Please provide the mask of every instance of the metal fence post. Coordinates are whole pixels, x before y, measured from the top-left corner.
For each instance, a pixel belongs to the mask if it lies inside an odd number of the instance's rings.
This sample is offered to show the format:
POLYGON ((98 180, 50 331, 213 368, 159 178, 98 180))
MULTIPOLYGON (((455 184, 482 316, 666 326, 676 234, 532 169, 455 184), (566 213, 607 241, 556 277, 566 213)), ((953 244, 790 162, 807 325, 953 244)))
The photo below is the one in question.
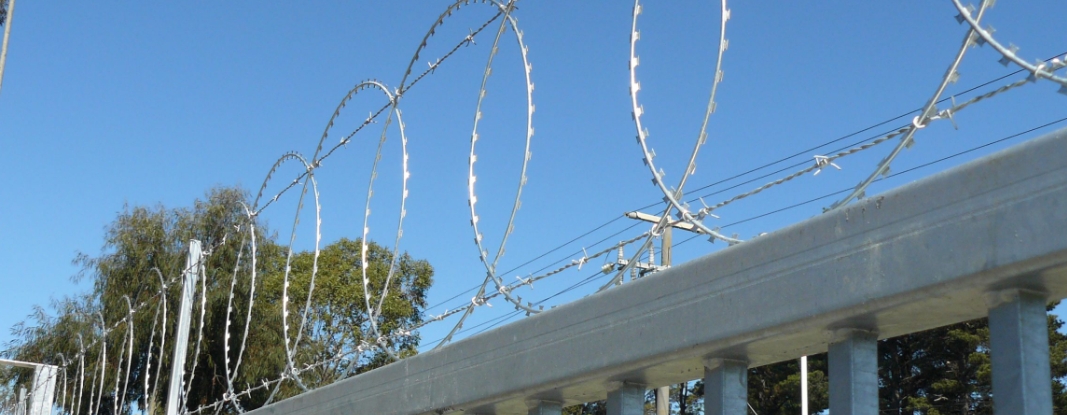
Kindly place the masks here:
POLYGON ((807 356, 802 356, 800 360, 801 380, 801 415, 809 415, 808 386, 808 377, 807 356))
POLYGON ((10 0, 8 3, 6 16, 4 24, 4 33, 2 43, 0 46, 0 86, 2 86, 4 71, 6 64, 6 58, 12 23, 15 0, 10 0))
POLYGON ((191 315, 195 292, 197 275, 201 266, 201 242, 197 240, 189 240, 189 250, 183 277, 182 293, 177 330, 167 397, 165 415, 177 415, 178 413, 184 375, 184 368, 191 322, 191 315))

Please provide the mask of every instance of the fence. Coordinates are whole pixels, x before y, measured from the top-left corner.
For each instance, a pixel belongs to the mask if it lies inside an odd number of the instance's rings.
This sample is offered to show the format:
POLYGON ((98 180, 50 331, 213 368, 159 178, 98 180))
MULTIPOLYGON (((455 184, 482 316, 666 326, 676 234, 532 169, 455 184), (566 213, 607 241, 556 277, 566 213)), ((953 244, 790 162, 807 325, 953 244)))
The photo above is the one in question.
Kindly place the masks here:
POLYGON ((876 340, 987 316, 990 320, 995 405, 997 414, 1052 414, 1045 304, 1067 296, 1067 158, 1067 129, 1044 137, 722 251, 523 320, 257 410, 252 414, 422 414, 426 413, 559 414, 561 406, 607 398, 609 415, 642 414, 646 388, 704 377, 706 414, 746 414, 746 369, 829 350, 830 411, 834 414, 878 414, 876 340))
MULTIPOLYGON (((745 413, 745 369, 825 351, 830 353, 831 409, 835 415, 877 413, 876 340, 985 316, 990 316, 997 411, 1008 414, 1051 414, 1044 303, 1065 296, 1067 202, 1067 135, 1064 131, 883 195, 861 200, 870 184, 889 175, 890 165, 919 131, 977 103, 1034 82, 1054 83, 1067 93, 1067 78, 1056 74, 1067 66, 1061 54, 1032 65, 996 39, 980 22, 991 1, 971 9, 954 0, 963 37, 958 51, 937 88, 909 124, 813 158, 785 168, 726 190, 781 174, 709 206, 700 198, 685 200, 683 190, 708 136, 707 121, 715 110, 730 12, 723 0, 714 79, 703 124, 687 163, 672 171, 681 178, 672 186, 655 157, 638 95, 640 2, 634 1, 628 61, 630 108, 643 161, 665 201, 653 227, 614 246, 588 254, 556 269, 509 283, 498 269, 523 195, 533 133, 533 85, 526 41, 514 15, 515 1, 482 0, 495 13, 483 24, 450 43, 421 72, 414 69, 429 40, 446 19, 473 1, 456 0, 434 21, 395 88, 373 79, 358 83, 340 102, 310 158, 291 152, 276 160, 233 236, 241 241, 234 261, 224 319, 205 330, 207 278, 191 253, 184 302, 195 302, 199 276, 199 305, 186 304, 179 324, 170 317, 167 293, 179 279, 156 270, 159 290, 126 300, 108 322, 101 312, 86 314, 88 342, 78 333, 78 352, 53 358, 63 378, 55 402, 70 413, 150 411, 166 366, 172 366, 166 413, 244 412, 240 400, 266 390, 272 403, 284 382, 309 392, 254 411, 258 413, 337 413, 408 414, 462 412, 477 413, 559 413, 561 406, 607 398, 611 414, 641 413, 645 388, 705 377, 707 413, 745 413), (409 171, 401 99, 461 49, 494 35, 478 94, 470 140, 466 194, 473 240, 485 273, 468 304, 390 331, 378 327, 404 233, 409 171), (383 124, 362 216, 361 240, 368 241, 373 186, 390 124, 400 136, 400 200, 386 283, 375 293, 364 266, 359 266, 367 336, 314 362, 300 361, 296 355, 308 325, 318 263, 313 261, 305 299, 290 293, 290 264, 300 215, 314 216, 314 261, 318 261, 322 236, 317 172, 333 153, 343 151, 359 132, 378 120, 383 124), (488 78, 502 37, 510 30, 519 48, 525 95, 524 151, 513 200, 495 252, 484 240, 476 203, 475 150, 488 78), (704 221, 720 208, 836 164, 837 160, 891 141, 895 146, 879 164, 822 216, 744 243, 704 221), (296 198, 296 217, 290 234, 280 299, 257 298, 257 217, 282 197, 296 198), (589 298, 548 311, 513 294, 533 283, 617 252, 620 260, 606 264, 612 280, 589 298), (280 302, 280 334, 274 345, 285 358, 284 369, 258 384, 237 384, 257 303, 280 302), (1014 81, 959 102, 945 95, 967 51, 983 43, 1020 70, 966 91, 965 95, 1016 74, 1014 81), (731 245, 726 250, 665 270, 653 262, 653 241, 674 225, 731 245), (379 350, 398 362, 330 385, 304 384, 300 374, 320 364, 356 361, 379 350), (531 318, 450 344, 472 312, 491 301, 510 303, 531 318), (394 343, 447 318, 453 326, 433 350, 403 360, 395 353, 394 343), (358 126, 326 141, 341 111, 360 92, 383 95, 381 104, 358 126), (208 401, 189 402, 188 394, 210 354, 213 380, 226 385, 208 401), (200 348, 207 337, 221 340, 214 356, 200 348), (296 178, 282 177, 282 165, 297 163, 296 178), (612 289, 638 270, 649 277, 612 289), (137 388, 142 401, 126 401, 137 388), (622 248, 633 245, 630 258, 623 258, 622 248), (190 365, 185 363, 186 348, 192 349, 190 365)), ((351 267, 369 262, 365 245, 351 267)))
POLYGON ((0 366, 6 366, 33 369, 34 375, 29 392, 24 388, 20 388, 18 400, 13 408, 0 408, 0 414, 9 411, 14 415, 51 415, 57 377, 57 366, 24 362, 5 359, 0 359, 0 366))

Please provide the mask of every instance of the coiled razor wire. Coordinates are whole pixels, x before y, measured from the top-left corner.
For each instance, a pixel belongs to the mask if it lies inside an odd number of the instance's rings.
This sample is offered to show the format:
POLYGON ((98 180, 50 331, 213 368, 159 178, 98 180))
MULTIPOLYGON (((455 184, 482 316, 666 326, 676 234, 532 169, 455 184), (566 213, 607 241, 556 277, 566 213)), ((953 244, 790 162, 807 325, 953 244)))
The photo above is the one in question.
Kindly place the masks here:
MULTIPOLYGON (((708 104, 698 137, 676 187, 667 186, 665 170, 657 166, 638 95, 640 88, 636 72, 640 62, 635 47, 641 35, 636 26, 642 7, 640 0, 634 0, 629 62, 631 110, 644 162, 666 205, 660 219, 650 230, 590 255, 585 255, 545 274, 523 278, 507 285, 496 270, 513 230, 527 176, 533 133, 533 85, 527 43, 514 15, 516 0, 459 0, 449 5, 428 30, 413 55, 396 90, 377 80, 362 81, 353 87, 334 110, 310 160, 295 152, 285 154, 270 168, 251 206, 241 204, 246 219, 237 229, 241 239, 230 285, 224 330, 224 366, 226 385, 223 399, 197 408, 192 413, 214 410, 217 414, 227 405, 242 413, 240 399, 258 391, 269 390, 268 403, 274 400, 284 382, 291 381, 303 390, 309 390, 299 373, 337 363, 349 362, 347 377, 364 351, 379 350, 394 359, 398 358, 391 345, 427 325, 460 316, 438 347, 450 342, 476 308, 500 297, 528 315, 544 310, 514 294, 515 290, 617 251, 620 260, 604 267, 605 273, 618 271, 602 290, 621 283, 626 271, 632 271, 646 255, 653 264, 652 243, 665 228, 682 223, 692 224, 699 233, 732 245, 742 241, 703 223, 717 209, 812 172, 817 174, 836 160, 898 138, 898 145, 853 192, 828 208, 835 209, 864 196, 865 189, 878 178, 887 175, 892 161, 914 143, 914 134, 932 122, 946 119, 975 103, 1042 79, 1061 85, 1060 92, 1067 93, 1067 78, 1055 74, 1067 65, 1067 56, 1031 65, 1017 55, 1018 47, 1005 47, 992 36, 992 30, 981 28, 981 21, 992 2, 984 0, 977 10, 952 0, 959 12, 958 21, 969 26, 964 41, 937 88, 913 123, 871 141, 827 156, 815 155, 815 163, 792 174, 713 205, 694 210, 683 200, 688 177, 695 174, 697 156, 707 142, 709 121, 717 106, 715 96, 723 78, 722 58, 729 45, 724 32, 731 13, 722 0, 718 51, 708 104), (385 332, 377 325, 398 266, 408 194, 408 138, 400 107, 401 97, 463 47, 473 45, 475 37, 496 20, 501 19, 482 75, 470 139, 467 196, 475 245, 486 274, 469 304, 431 316, 414 325, 385 332), (372 164, 364 209, 361 256, 363 299, 373 340, 360 340, 355 350, 336 350, 331 357, 314 363, 299 363, 296 354, 309 322, 321 241, 321 207, 315 172, 329 156, 349 143, 358 132, 386 114, 372 164), (525 77, 527 113, 524 155, 511 212, 495 253, 486 249, 476 207, 476 149, 487 86, 501 39, 509 29, 513 32, 520 52, 525 77), (301 188, 287 250, 283 281, 282 314, 285 366, 277 378, 238 390, 235 384, 247 347, 258 281, 256 218, 298 184, 301 188), (400 131, 400 172, 402 176, 397 229, 385 283, 373 294, 366 267, 373 187, 393 116, 400 131), (1030 73, 1028 77, 965 101, 940 110, 936 107, 949 84, 957 81, 959 65, 970 46, 989 44, 1000 55, 1003 65, 1015 64, 1030 73), (315 245, 307 293, 296 334, 289 334, 291 269, 297 228, 309 189, 315 202, 315 245), (497 13, 409 81, 429 40, 448 17, 473 2, 490 5, 497 13), (364 89, 378 89, 387 102, 328 150, 324 145, 342 109, 364 89), (240 270, 249 270, 245 322, 235 356, 231 356, 231 331, 236 314, 235 303, 240 270), (303 168, 297 177, 270 198, 263 198, 267 185, 283 164, 296 161, 303 168), (630 261, 623 260, 623 247, 643 241, 630 261)), ((133 359, 135 314, 153 305, 155 310, 145 362, 142 410, 147 409, 152 394, 158 394, 168 322, 167 288, 176 280, 167 280, 157 268, 160 290, 137 304, 126 296, 127 315, 109 326, 101 313, 88 345, 78 332, 79 351, 74 357, 60 356, 64 386, 55 403, 66 407, 68 366, 78 365, 70 396, 76 412, 80 412, 87 385, 89 414, 99 413, 104 399, 109 334, 125 327, 116 358, 112 413, 124 412, 133 359), (90 350, 99 350, 95 369, 85 364, 90 350), (155 375, 151 374, 153 354, 156 360, 155 375), (161 341, 155 349, 157 330, 161 341)), ((205 270, 200 268, 200 317, 193 361, 182 396, 184 411, 193 381, 204 334, 207 282, 205 270)))
MULTIPOLYGON (((590 260, 612 253, 623 247, 647 238, 648 231, 632 238, 620 242, 610 247, 573 261, 565 265, 541 275, 524 278, 519 278, 517 282, 506 285, 506 289, 510 290, 525 286, 532 286, 533 283, 558 274, 566 270, 577 267, 579 268, 590 260)), ((197 414, 213 409, 217 411, 228 401, 234 401, 241 397, 249 396, 254 392, 274 387, 288 379, 285 375, 269 381, 265 380, 240 392, 230 394, 226 399, 204 405, 187 413, 190 414, 197 414)), ((390 335, 391 340, 411 335, 411 331, 417 330, 433 323, 441 321, 458 314, 463 313, 478 305, 470 304, 463 307, 446 311, 436 316, 432 316, 420 323, 390 335)), ((341 362, 352 357, 350 352, 342 352, 328 359, 304 366, 299 371, 306 371, 334 363, 341 362)), ((498 292, 481 297, 478 301, 479 305, 485 305, 491 300, 504 294, 498 292)), ((370 343, 366 343, 360 346, 355 353, 361 353, 376 345, 370 343)), ((516 310, 524 310, 516 306, 516 310)), ((534 313, 526 313, 530 315, 534 313)))
MULTIPOLYGON (((249 221, 248 229, 251 236, 245 238, 251 244, 252 256, 252 281, 249 293, 254 291, 256 267, 254 219, 264 209, 278 200, 281 195, 302 182, 303 187, 290 240, 283 291, 283 328, 286 342, 287 366, 280 379, 293 379, 299 387, 306 390, 298 375, 302 369, 298 368, 293 358, 308 317, 319 253, 320 227, 318 194, 313 171, 322 165, 322 160, 351 141, 352 137, 386 110, 391 109, 386 118, 371 171, 367 194, 367 205, 364 210, 363 242, 361 250, 361 260, 365 265, 368 248, 370 205, 373 194, 373 184, 377 175, 378 165, 392 117, 396 116, 401 133, 402 163, 402 182, 400 211, 392 260, 376 304, 372 296, 366 268, 361 269, 364 297, 364 304, 377 348, 397 359, 388 344, 390 338, 382 333, 377 324, 392 279, 395 275, 403 229, 403 219, 406 215, 407 183, 410 173, 408 168, 407 139, 399 103, 401 96, 414 84, 433 71, 459 48, 473 43, 475 35, 481 31, 492 21, 503 15, 504 19, 493 46, 483 79, 483 85, 480 91, 476 118, 481 118, 481 102, 485 94, 485 80, 492 71, 492 58, 496 53, 500 37, 506 27, 510 27, 515 33, 521 51, 527 81, 528 119, 526 149, 519 185, 511 217, 507 225, 504 239, 493 263, 489 263, 487 255, 482 255, 483 261, 489 270, 495 269, 495 263, 503 253, 507 237, 512 232, 514 219, 519 206, 522 186, 526 184, 526 163, 530 159, 529 144, 533 133, 532 120, 533 109, 532 98, 533 85, 529 73, 531 69, 527 56, 528 51, 515 19, 508 15, 513 8, 513 3, 504 4, 494 1, 487 2, 498 9, 498 14, 476 31, 472 30, 470 34, 445 55, 429 65, 428 71, 415 78, 410 85, 404 85, 420 53, 439 25, 456 10, 470 3, 470 1, 457 1, 444 12, 427 33, 413 57, 398 89, 393 93, 379 81, 366 81, 359 84, 349 92, 336 109, 328 122, 310 163, 294 152, 287 155, 270 169, 248 213, 249 221), (301 316, 301 325, 291 348, 289 344, 288 301, 289 275, 291 268, 292 247, 302 202, 309 179, 316 194, 316 245, 314 255, 316 261, 313 265, 305 309, 301 316), (323 145, 341 111, 356 93, 367 88, 379 89, 386 96, 388 103, 370 116, 355 131, 341 139, 337 145, 323 153, 323 145), (305 165, 305 171, 276 194, 268 200, 263 199, 264 190, 282 162, 292 159, 300 159, 305 165)), ((229 341, 229 331, 236 279, 238 264, 231 285, 226 326, 226 359, 227 399, 240 411, 233 384, 247 341, 249 318, 246 318, 246 325, 240 348, 237 353, 237 362, 230 370, 229 341)), ((472 224, 476 223, 477 216, 474 210, 473 173, 471 173, 469 198, 472 206, 472 224)), ((473 134, 470 166, 472 172, 476 156, 473 150, 473 144, 477 136, 477 125, 473 134)), ((272 401, 279 390, 281 382, 277 382, 267 400, 272 401)), ((254 294, 250 294, 248 313, 250 318, 254 294)), ((410 335, 410 330, 402 329, 400 333, 410 335)), ((479 244, 479 252, 485 251, 479 244)), ((239 256, 245 251, 243 247, 239 256)))
MULTIPOLYGON (((880 162, 874 171, 847 196, 831 205, 830 210, 840 207, 855 199, 863 197, 868 186, 879 177, 887 174, 891 163, 901 152, 905 148, 910 148, 913 143, 914 134, 920 129, 925 127, 933 116, 937 115, 936 110, 937 103, 948 85, 956 81, 959 76, 957 69, 961 63, 966 52, 974 44, 975 28, 968 31, 956 56, 935 92, 927 102, 919 116, 915 117, 899 143, 887 157, 880 162)), ((983 0, 977 19, 981 19, 987 9, 989 2, 983 0)))
POLYGON ((716 230, 708 227, 704 224, 702 215, 694 216, 684 202, 680 201, 688 176, 695 174, 696 160, 700 150, 707 141, 707 125, 717 106, 715 98, 719 83, 723 80, 722 62, 723 56, 729 44, 725 36, 726 25, 731 15, 725 0, 721 0, 720 37, 715 70, 709 99, 702 125, 693 150, 677 187, 668 189, 665 179, 665 171, 661 168, 657 168, 654 160, 655 154, 648 142, 649 132, 642 122, 644 108, 639 102, 640 83, 637 78, 636 71, 640 61, 636 51, 637 42, 640 38, 638 27, 638 18, 642 11, 640 0, 634 0, 630 38, 630 58, 628 63, 630 76, 629 89, 631 100, 632 117, 636 130, 636 138, 643 154, 643 162, 652 175, 652 182, 664 194, 664 200, 668 205, 645 241, 631 260, 616 273, 614 277, 599 289, 604 290, 621 283, 625 275, 651 247, 652 243, 669 224, 672 211, 677 208, 679 219, 694 225, 698 232, 709 235, 712 241, 719 239, 732 245, 741 242, 738 238, 723 235, 716 230))

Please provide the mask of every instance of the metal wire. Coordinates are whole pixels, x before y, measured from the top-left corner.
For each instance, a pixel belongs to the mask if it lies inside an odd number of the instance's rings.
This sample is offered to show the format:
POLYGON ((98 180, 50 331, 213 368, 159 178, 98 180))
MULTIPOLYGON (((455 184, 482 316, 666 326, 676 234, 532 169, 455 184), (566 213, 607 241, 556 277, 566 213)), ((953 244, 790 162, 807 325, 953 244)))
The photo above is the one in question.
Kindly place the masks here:
MULTIPOLYGON (((790 181, 811 172, 821 169, 824 165, 817 162, 805 168, 786 176, 741 194, 737 195, 711 206, 701 209, 704 213, 709 213, 734 202, 759 193, 768 189, 790 181)), ((927 123, 939 120, 950 119, 948 114, 955 114, 974 104, 1012 90, 1029 83, 1029 79, 1022 79, 976 97, 947 109, 940 111, 935 115, 928 118, 927 123)), ((851 148, 823 158, 827 163, 871 148, 912 131, 914 126, 910 125, 896 130, 891 133, 859 146, 851 148)), ((1056 65, 1061 68, 1067 66, 1067 62, 1056 65)), ((887 174, 887 166, 879 176, 887 174)))
MULTIPOLYGON (((520 300, 511 296, 502 281, 496 274, 496 268, 505 251, 506 242, 514 229, 514 221, 521 203, 522 190, 527 181, 526 173, 531 156, 530 145, 533 134, 532 118, 534 110, 532 99, 533 86, 530 74, 532 69, 527 56, 528 50, 523 41, 523 35, 516 22, 510 15, 515 1, 511 0, 506 6, 494 1, 493 4, 501 8, 504 16, 493 43, 481 82, 474 119, 474 127, 471 135, 468 176, 468 201, 475 244, 478 250, 480 260, 486 269, 486 279, 480 292, 484 294, 484 286, 491 280, 497 287, 498 291, 510 302, 521 308, 525 307, 520 300), (486 85, 492 70, 492 64, 498 50, 498 44, 509 24, 516 37, 523 60, 527 97, 527 119, 525 149, 518 186, 510 215, 499 247, 491 261, 489 255, 482 242, 483 235, 479 228, 479 217, 476 209, 477 197, 475 193, 476 178, 474 168, 477 158, 475 150, 478 139, 478 127, 483 114, 482 107, 487 90, 486 85)), ((536 309, 527 309, 528 312, 537 313, 536 309)))
MULTIPOLYGON (((286 380, 305 391, 319 385, 306 383, 300 374, 333 365, 348 365, 342 376, 349 375, 366 352, 379 351, 397 360, 396 344, 426 326, 458 316, 451 329, 434 348, 447 344, 457 335, 487 325, 482 332, 523 313, 529 315, 543 311, 545 301, 597 280, 598 272, 549 297, 536 302, 524 301, 515 290, 575 268, 580 269, 591 260, 619 252, 619 260, 603 267, 614 274, 601 290, 623 283, 626 272, 640 266, 655 272, 652 243, 665 228, 681 223, 693 224, 698 234, 733 245, 742 241, 703 223, 715 210, 834 164, 836 160, 899 138, 898 144, 867 178, 829 209, 835 209, 863 196, 870 184, 889 176, 890 164, 914 142, 914 135, 932 122, 947 119, 971 105, 1043 78, 1061 84, 1061 92, 1067 91, 1067 79, 1054 74, 1067 65, 1067 57, 1031 65, 1017 55, 1017 48, 1003 46, 980 23, 990 3, 984 0, 977 12, 953 1, 968 29, 962 44, 936 90, 909 125, 827 156, 816 156, 814 163, 793 173, 709 206, 693 210, 684 199, 684 188, 695 171, 697 158, 707 142, 710 116, 716 111, 716 95, 723 76, 723 56, 727 49, 726 26, 731 12, 722 0, 718 50, 708 102, 701 127, 676 187, 668 186, 664 170, 657 165, 638 96, 640 84, 637 78, 640 0, 634 1, 630 36, 629 83, 630 101, 637 141, 654 184, 664 197, 661 217, 649 230, 591 254, 587 253, 549 271, 507 283, 497 271, 513 230, 527 178, 533 133, 533 85, 527 42, 514 15, 516 0, 475 0, 494 8, 495 14, 416 76, 413 68, 435 33, 447 18, 473 1, 459 0, 447 7, 424 35, 395 90, 374 79, 360 82, 346 94, 331 115, 311 157, 287 152, 272 165, 250 206, 242 204, 246 222, 237 227, 242 236, 231 278, 223 336, 225 391, 222 398, 189 412, 222 411, 227 405, 242 413, 241 399, 260 391, 269 391, 266 404, 278 398, 286 380), (473 239, 486 273, 469 304, 419 319, 418 323, 386 330, 379 323, 399 265, 410 178, 407 134, 399 102, 415 85, 432 73, 496 20, 500 19, 481 78, 473 119, 468 162, 467 195, 473 239), (385 115, 371 168, 364 211, 360 259, 364 306, 370 333, 353 347, 340 346, 320 354, 326 357, 308 364, 297 353, 314 317, 311 311, 321 245, 321 206, 315 173, 326 159, 353 140, 356 134, 385 115), (526 127, 524 152, 512 207, 495 252, 486 249, 484 224, 479 223, 475 168, 483 107, 500 42, 508 29, 514 34, 522 61, 526 92, 526 127), (281 299, 285 367, 276 378, 238 391, 236 383, 247 348, 256 297, 258 258, 256 222, 259 215, 297 185, 300 189, 287 248, 281 299), (380 288, 372 285, 368 272, 371 203, 382 154, 394 116, 399 129, 401 189, 397 226, 387 273, 380 288), (1029 73, 1028 77, 941 110, 937 109, 949 84, 955 82, 965 53, 974 45, 990 44, 1002 57, 1002 63, 1017 65, 1029 73), (290 288, 297 227, 309 189, 314 196, 316 223, 312 268, 296 334, 290 334, 290 288), (355 96, 366 89, 376 89, 386 97, 384 104, 333 146, 325 146, 339 115, 355 96), (231 327, 240 312, 234 310, 241 271, 248 272, 247 303, 241 340, 235 358, 231 356, 231 327), (464 324, 476 309, 500 298, 514 306, 516 311, 463 330, 464 324), (302 168, 295 178, 270 197, 264 197, 267 188, 284 163, 296 161, 302 168), (629 260, 623 259, 622 249, 641 242, 629 260)), ((101 313, 88 345, 78 333, 79 352, 70 358, 61 355, 64 387, 56 404, 66 407, 67 368, 77 364, 75 411, 80 413, 86 380, 90 376, 88 413, 100 413, 106 378, 108 338, 123 325, 125 339, 116 356, 113 414, 127 410, 126 396, 133 364, 135 314, 151 306, 155 309, 145 360, 142 409, 147 409, 152 394, 158 393, 168 321, 167 289, 172 283, 157 268, 160 290, 136 304, 126 296, 127 315, 109 326, 101 313), (150 387, 152 358, 157 327, 161 330, 156 362, 155 383, 150 387), (97 368, 85 366, 91 350, 98 350, 97 368)), ((204 339, 208 287, 205 269, 200 268, 200 316, 193 362, 181 397, 183 410, 187 407, 204 339)), ((755 218, 724 224, 728 227, 755 218)))
POLYGON ((1017 55, 1018 47, 1005 47, 993 37, 991 31, 980 27, 981 12, 994 0, 983 0, 977 17, 972 16, 973 11, 965 6, 958 0, 952 0, 959 13, 957 20, 961 23, 966 22, 970 27, 972 32, 977 34, 981 39, 979 45, 988 44, 1004 57, 999 61, 1005 65, 1013 63, 1030 72, 1034 80, 1041 79, 1047 79, 1061 85, 1060 93, 1067 93, 1067 78, 1059 77, 1054 74, 1055 69, 1050 72, 1044 62, 1036 65, 1028 63, 1017 55))
MULTIPOLYGON (((898 156, 903 149, 911 146, 914 134, 920 129, 925 127, 931 118, 936 115, 936 105, 949 83, 954 82, 959 76, 957 70, 966 52, 973 44, 974 29, 970 29, 967 33, 955 58, 949 67, 940 84, 925 106, 920 115, 916 117, 908 128, 900 142, 887 157, 880 162, 874 171, 847 196, 830 206, 830 211, 843 206, 852 200, 863 196, 868 186, 878 177, 885 174, 893 160, 898 156)), ((978 19, 982 18, 989 3, 984 0, 978 13, 978 19)))
POLYGON ((642 124, 643 106, 639 104, 638 95, 640 84, 637 79, 636 69, 639 64, 639 58, 636 53, 636 44, 640 37, 640 33, 637 28, 638 17, 643 9, 639 0, 635 0, 632 15, 632 25, 630 34, 629 91, 631 99, 632 117, 637 133, 636 138, 643 154, 643 162, 653 176, 652 181, 664 195, 667 206, 661 215, 658 223, 654 224, 649 236, 628 263, 621 268, 609 282, 600 287, 600 291, 605 290, 622 282, 624 276, 647 250, 651 247, 653 239, 659 236, 662 230, 669 225, 672 210, 677 209, 679 218, 696 226, 698 232, 709 235, 711 240, 720 239, 732 245, 741 242, 739 239, 723 235, 716 230, 705 225, 702 220, 705 216, 699 214, 695 216, 690 213, 688 206, 679 200, 683 194, 683 189, 688 177, 695 173, 696 159, 700 149, 707 141, 707 123, 716 106, 714 98, 723 76, 722 68, 722 58, 728 44, 725 36, 726 24, 731 16, 725 0, 721 0, 720 38, 715 73, 705 117, 693 151, 677 188, 669 189, 666 184, 664 170, 657 168, 654 159, 656 154, 649 145, 647 139, 649 135, 648 129, 642 124))

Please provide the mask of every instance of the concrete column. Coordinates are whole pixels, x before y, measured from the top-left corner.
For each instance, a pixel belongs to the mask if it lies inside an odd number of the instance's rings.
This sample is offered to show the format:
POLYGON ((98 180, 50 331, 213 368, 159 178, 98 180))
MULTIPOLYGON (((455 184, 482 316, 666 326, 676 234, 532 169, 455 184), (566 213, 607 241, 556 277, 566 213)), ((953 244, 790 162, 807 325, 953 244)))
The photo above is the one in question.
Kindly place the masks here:
POLYGON ((1027 415, 1049 415, 1053 414, 1046 309, 1046 295, 1038 292, 1014 289, 991 294, 989 318, 994 408, 996 414, 1027 415))
POLYGON ((851 329, 836 330, 828 351, 829 369, 829 411, 835 415, 878 415, 878 392, 877 335, 870 331, 851 329))
POLYGON ((561 415, 562 411, 562 404, 558 402, 539 400, 532 400, 527 402, 528 408, 528 415, 561 415))
POLYGON ((16 408, 15 415, 26 415, 27 399, 27 393, 25 387, 20 387, 19 390, 18 404, 16 408))
POLYGON ((619 382, 612 391, 608 392, 607 403, 607 415, 644 415, 645 385, 627 382, 619 382))
POLYGON ((0 366, 9 366, 25 368, 32 368, 34 372, 33 380, 30 386, 29 395, 25 396, 27 391, 24 387, 20 389, 18 415, 50 415, 53 407, 54 399, 54 393, 57 379, 58 367, 44 364, 4 359, 0 359, 0 366))
POLYGON ((705 360, 704 389, 704 403, 706 415, 746 415, 748 411, 747 390, 747 375, 748 365, 747 361, 714 358, 705 360))
POLYGON ((656 415, 670 415, 669 406, 669 394, 670 386, 664 386, 656 389, 656 415))
POLYGON ((31 415, 50 415, 52 411, 54 399, 54 392, 56 384, 57 367, 49 365, 39 365, 35 368, 29 413, 31 415))

